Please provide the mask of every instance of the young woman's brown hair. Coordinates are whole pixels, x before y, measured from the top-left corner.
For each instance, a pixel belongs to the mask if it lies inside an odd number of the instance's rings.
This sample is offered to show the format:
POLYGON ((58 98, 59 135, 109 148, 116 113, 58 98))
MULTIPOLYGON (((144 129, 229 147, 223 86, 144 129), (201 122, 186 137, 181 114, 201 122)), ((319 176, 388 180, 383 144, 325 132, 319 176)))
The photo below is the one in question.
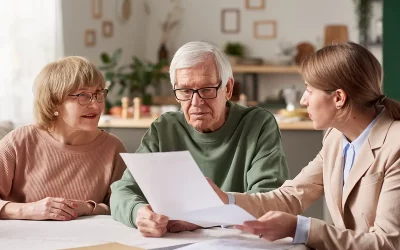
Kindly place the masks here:
POLYGON ((382 92, 382 87, 383 73, 382 66, 372 53, 360 45, 352 42, 334 44, 327 46, 308 56, 302 63, 301 69, 305 82, 313 87, 330 93, 338 89, 342 89, 347 95, 347 100, 343 108, 345 114, 349 114, 352 108, 356 107, 362 110, 367 110, 382 104, 395 120, 400 120, 400 102, 386 97, 382 92))

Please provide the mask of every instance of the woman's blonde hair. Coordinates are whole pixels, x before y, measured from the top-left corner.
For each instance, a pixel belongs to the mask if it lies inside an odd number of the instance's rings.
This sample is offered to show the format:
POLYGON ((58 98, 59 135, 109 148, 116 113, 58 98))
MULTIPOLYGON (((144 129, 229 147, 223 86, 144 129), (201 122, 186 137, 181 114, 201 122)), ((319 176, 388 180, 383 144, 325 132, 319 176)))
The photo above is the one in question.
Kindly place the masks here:
POLYGON ((57 61, 50 63, 43 68, 35 80, 34 87, 34 115, 36 123, 40 126, 46 129, 50 128, 57 117, 53 114, 56 112, 57 105, 63 101, 65 97, 82 88, 97 87, 103 89, 105 88, 105 80, 99 69, 92 63, 84 57, 74 56, 69 56, 57 61))
POLYGON ((400 103, 395 100, 387 98, 382 92, 383 71, 381 65, 372 53, 360 45, 352 42, 345 42, 347 43, 334 44, 327 46, 308 56, 302 63, 301 70, 304 80, 312 87, 331 93, 335 90, 342 89, 347 95, 347 99, 343 107, 344 111, 343 115, 349 115, 352 109, 356 107, 362 110, 374 107, 378 105, 384 105, 386 109, 395 120, 400 120, 400 103))

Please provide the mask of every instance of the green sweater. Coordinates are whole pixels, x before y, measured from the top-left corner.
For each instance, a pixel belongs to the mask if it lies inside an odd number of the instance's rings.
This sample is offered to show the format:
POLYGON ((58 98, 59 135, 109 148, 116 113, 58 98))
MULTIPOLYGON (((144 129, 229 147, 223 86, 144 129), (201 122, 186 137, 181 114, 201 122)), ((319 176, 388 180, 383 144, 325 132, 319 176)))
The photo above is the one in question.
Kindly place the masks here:
MULTIPOLYGON (((189 150, 195 161, 205 176, 209 178, 224 191, 233 192, 245 192, 249 193, 270 191, 279 187, 288 177, 288 169, 281 142, 280 132, 274 116, 266 110, 258 107, 252 107, 246 108, 231 102, 226 102, 230 109, 229 115, 224 125, 217 131, 210 133, 200 133, 187 123, 182 112, 167 112, 154 121, 145 135, 137 152, 143 153, 148 152, 165 152, 189 150)), ((113 218, 129 226, 135 227, 137 210, 147 202, 143 194, 127 168, 122 178, 111 185, 112 192, 110 200, 111 213, 113 218)), ((162 187, 156 187, 162 193, 162 187)))

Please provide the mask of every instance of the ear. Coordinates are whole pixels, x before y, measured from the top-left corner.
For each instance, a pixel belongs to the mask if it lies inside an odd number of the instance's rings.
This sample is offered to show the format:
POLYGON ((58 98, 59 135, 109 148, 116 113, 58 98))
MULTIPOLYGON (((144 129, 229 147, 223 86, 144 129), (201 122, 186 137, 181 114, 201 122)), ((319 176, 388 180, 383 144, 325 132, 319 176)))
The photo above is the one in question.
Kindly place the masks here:
POLYGON ((233 77, 230 77, 228 80, 226 87, 226 91, 225 96, 226 94, 226 99, 229 100, 231 99, 233 93, 234 81, 233 77))
POLYGON ((347 95, 344 91, 343 89, 338 89, 334 91, 336 92, 335 93, 334 102, 337 109, 338 109, 342 108, 345 104, 347 100, 347 95))

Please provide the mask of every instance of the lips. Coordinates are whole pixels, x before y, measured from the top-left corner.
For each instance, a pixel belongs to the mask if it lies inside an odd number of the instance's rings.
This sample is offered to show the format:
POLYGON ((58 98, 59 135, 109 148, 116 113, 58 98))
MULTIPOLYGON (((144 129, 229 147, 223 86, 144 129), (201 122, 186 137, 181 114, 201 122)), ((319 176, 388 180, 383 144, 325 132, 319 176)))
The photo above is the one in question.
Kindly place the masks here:
POLYGON ((99 115, 96 113, 88 113, 90 114, 86 114, 80 117, 82 117, 88 119, 94 119, 99 115))

